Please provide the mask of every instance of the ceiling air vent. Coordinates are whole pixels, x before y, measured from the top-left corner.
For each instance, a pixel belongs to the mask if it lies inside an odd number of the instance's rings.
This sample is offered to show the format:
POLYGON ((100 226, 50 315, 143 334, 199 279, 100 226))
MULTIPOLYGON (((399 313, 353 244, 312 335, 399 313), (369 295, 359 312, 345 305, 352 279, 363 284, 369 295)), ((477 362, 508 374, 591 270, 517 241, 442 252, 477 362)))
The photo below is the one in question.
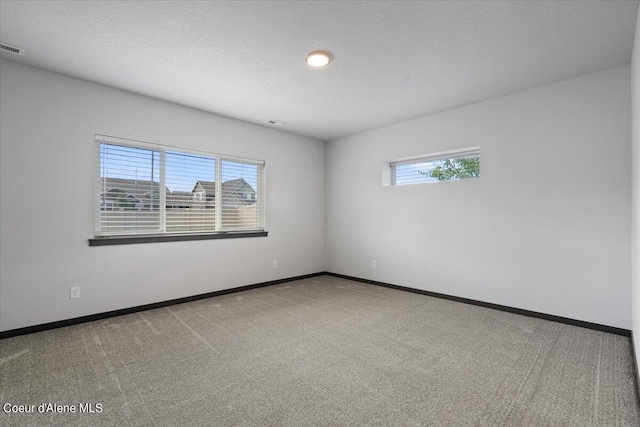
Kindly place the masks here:
POLYGON ((0 50, 3 51, 19 55, 24 55, 24 50, 20 48, 9 45, 2 43, 0 43, 0 50))

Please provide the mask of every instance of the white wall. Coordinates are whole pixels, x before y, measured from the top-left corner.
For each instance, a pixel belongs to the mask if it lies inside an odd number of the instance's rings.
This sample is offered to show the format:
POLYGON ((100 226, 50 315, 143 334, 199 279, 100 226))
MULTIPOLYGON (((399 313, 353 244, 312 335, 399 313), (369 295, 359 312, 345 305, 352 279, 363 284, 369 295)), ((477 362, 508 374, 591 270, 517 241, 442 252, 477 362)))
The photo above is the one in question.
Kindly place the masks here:
MULTIPOLYGON (((325 153, 323 143, 5 61, 0 64, 0 331, 325 270, 625 328, 631 328, 630 287, 630 124, 629 67, 621 67, 329 142, 325 153), (267 238, 218 240, 97 247, 88 247, 87 239, 92 236, 94 133, 187 147, 267 160, 267 238), (482 178, 475 180, 397 187, 381 186, 382 164, 396 158, 474 145, 482 146, 482 178), (82 286, 82 299, 68 300, 69 286, 82 286), (51 221, 41 222, 43 209, 51 221), (275 258, 279 263, 277 271, 270 266, 275 258), (325 266, 325 211, 327 234, 325 266), (375 258, 379 268, 370 268, 375 258)), ((635 207, 638 208, 638 119, 634 117, 635 207)), ((634 99, 638 104, 638 44, 636 40, 633 69, 634 99)), ((637 275, 634 300, 640 310, 637 275)), ((637 236, 639 208, 633 212, 637 236)), ((638 268, 638 252, 634 254, 634 266, 638 268)), ((640 330, 636 314, 634 331, 640 330)))
POLYGON ((635 353, 637 357, 638 366, 637 368, 640 373, 640 11, 639 9, 636 27, 631 69, 632 105, 632 162, 633 166, 632 185, 632 265, 633 277, 632 282, 633 325, 632 329, 634 334, 635 353))
POLYGON ((327 144, 326 167, 327 270, 334 272, 623 328, 631 328, 630 281, 630 66, 624 66, 332 141, 327 144), (477 145, 481 146, 481 179, 392 187, 381 186, 381 171, 384 163, 399 158, 477 145), (371 267, 372 260, 377 260, 377 270, 371 267))
POLYGON ((0 61, 0 252, 0 330, 7 330, 272 280, 324 271, 324 143, 265 128, 5 61, 0 61), (87 240, 93 233, 93 210, 94 137, 97 133, 266 160, 267 169, 267 238, 257 238, 89 247, 87 240), (70 286, 81 286, 81 300, 69 300, 70 286), (272 260, 278 260, 278 270, 272 269, 272 260))

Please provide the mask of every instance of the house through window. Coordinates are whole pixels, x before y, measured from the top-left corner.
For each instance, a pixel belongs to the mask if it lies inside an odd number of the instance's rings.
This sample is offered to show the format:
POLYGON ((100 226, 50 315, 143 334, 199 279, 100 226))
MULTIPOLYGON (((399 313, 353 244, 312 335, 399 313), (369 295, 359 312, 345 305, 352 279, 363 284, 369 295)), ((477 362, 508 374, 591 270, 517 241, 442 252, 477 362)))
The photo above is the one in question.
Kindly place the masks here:
POLYGON ((101 136, 96 136, 97 156, 95 191, 96 216, 94 233, 96 237, 174 233, 211 233, 241 231, 264 231, 265 223, 264 207, 265 169, 263 161, 240 159, 222 155, 183 150, 152 144, 101 136))

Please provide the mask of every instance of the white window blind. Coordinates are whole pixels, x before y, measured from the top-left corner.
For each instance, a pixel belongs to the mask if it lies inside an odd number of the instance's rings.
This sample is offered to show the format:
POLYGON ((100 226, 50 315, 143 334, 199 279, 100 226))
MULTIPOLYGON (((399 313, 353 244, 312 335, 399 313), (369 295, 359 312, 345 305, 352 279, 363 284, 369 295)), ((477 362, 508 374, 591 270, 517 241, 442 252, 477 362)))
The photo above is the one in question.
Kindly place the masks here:
POLYGON ((96 135, 97 152, 95 182, 95 237, 134 235, 208 233, 243 231, 265 231, 265 166, 263 161, 236 158, 212 153, 205 153, 153 144, 96 135))
POLYGON ((215 197, 216 157, 170 151, 166 151, 166 168, 165 172, 167 189, 166 202, 166 217, 165 224, 167 232, 216 231, 215 220, 216 201, 215 197))
POLYGON ((264 184, 261 180, 260 165, 234 160, 223 160, 221 162, 221 187, 220 191, 222 195, 221 226, 223 230, 242 230, 247 229, 252 230, 259 226, 260 218, 264 217, 263 204, 257 204, 256 200, 259 188, 264 188, 264 184))
POLYGON ((96 187, 96 200, 99 211, 99 235, 108 235, 148 233, 158 232, 160 225, 160 190, 160 161, 161 153, 156 150, 145 149, 112 144, 101 143, 99 147, 99 160, 96 187))
POLYGON ((390 163, 391 177, 391 185, 401 185, 440 181, 458 180, 472 178, 476 178, 480 176, 480 147, 469 148, 431 154, 390 163))

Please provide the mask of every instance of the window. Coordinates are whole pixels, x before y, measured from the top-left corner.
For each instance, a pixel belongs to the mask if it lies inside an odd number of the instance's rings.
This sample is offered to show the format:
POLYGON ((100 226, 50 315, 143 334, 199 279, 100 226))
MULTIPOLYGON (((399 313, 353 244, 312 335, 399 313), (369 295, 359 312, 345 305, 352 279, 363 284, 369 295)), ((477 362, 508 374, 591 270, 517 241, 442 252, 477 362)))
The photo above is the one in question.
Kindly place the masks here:
POLYGON ((415 158, 401 160, 390 163, 391 185, 400 185, 439 181, 458 180, 472 178, 476 178, 480 176, 480 150, 478 146, 470 148, 432 154, 415 158))
POLYGON ((95 179, 95 238, 109 237, 208 234, 265 231, 265 166, 263 161, 249 160, 214 154, 191 151, 97 135, 97 159, 95 179))

